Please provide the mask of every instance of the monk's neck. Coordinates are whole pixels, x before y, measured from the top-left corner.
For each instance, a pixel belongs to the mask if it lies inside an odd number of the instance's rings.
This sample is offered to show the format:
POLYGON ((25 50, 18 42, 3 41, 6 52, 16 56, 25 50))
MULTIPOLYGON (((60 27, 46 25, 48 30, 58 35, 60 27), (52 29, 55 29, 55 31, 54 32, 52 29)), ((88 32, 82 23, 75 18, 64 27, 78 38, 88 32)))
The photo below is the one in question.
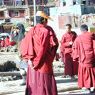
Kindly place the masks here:
POLYGON ((66 32, 69 34, 71 34, 71 31, 66 32))

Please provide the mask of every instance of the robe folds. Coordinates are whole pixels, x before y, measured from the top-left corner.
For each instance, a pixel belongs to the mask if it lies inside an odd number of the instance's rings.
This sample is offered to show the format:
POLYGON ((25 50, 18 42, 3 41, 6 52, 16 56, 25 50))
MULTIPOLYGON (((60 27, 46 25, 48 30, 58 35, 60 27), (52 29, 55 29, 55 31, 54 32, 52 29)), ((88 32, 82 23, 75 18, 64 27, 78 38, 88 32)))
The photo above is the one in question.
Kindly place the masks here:
POLYGON ((33 69, 31 69, 30 65, 28 65, 27 78, 26 85, 27 83, 26 91, 26 95, 57 95, 57 89, 56 84, 53 73, 52 63, 54 59, 56 52, 56 51, 58 47, 58 41, 55 34, 53 30, 50 26, 46 26, 45 28, 45 26, 41 24, 37 24, 33 29, 32 27, 28 33, 27 33, 25 37, 22 41, 21 44, 21 49, 20 47, 21 51, 22 57, 27 60, 31 60, 30 61, 35 68, 33 69))
POLYGON ((67 75, 74 76, 72 75, 77 75, 78 69, 78 63, 75 61, 73 61, 72 56, 72 45, 68 44, 71 42, 73 43, 75 39, 77 36, 75 32, 67 32, 69 33, 65 33, 62 38, 61 43, 60 52, 61 50, 62 60, 63 62, 65 67, 64 70, 64 74, 67 75))
POLYGON ((94 50, 93 46, 94 47, 92 34, 88 32, 84 33, 78 37, 76 39, 73 45, 73 59, 79 61, 78 76, 78 84, 80 88, 84 87, 88 88, 93 87, 95 87, 95 57, 94 50))

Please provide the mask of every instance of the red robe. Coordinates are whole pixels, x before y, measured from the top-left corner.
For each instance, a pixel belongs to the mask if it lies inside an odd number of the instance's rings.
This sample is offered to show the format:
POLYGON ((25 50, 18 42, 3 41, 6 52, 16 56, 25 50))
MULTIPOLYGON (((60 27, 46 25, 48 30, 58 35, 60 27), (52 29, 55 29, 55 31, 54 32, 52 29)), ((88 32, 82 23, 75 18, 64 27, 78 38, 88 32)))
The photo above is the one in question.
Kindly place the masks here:
POLYGON ((94 66, 95 62, 94 52, 93 45, 93 41, 92 34, 88 32, 87 32, 83 34, 76 38, 76 39, 73 45, 73 59, 79 61, 78 77, 78 84, 80 88, 84 87, 88 88, 93 87, 95 87, 95 64, 94 66))
POLYGON ((5 41, 5 47, 8 47, 10 45, 10 41, 9 37, 6 37, 4 41, 5 41))
POLYGON ((56 51, 58 47, 58 41, 56 37, 54 32, 51 27, 47 26, 48 27, 44 27, 42 24, 38 24, 33 28, 31 29, 22 41, 21 44, 21 51, 22 57, 28 60, 29 58, 32 61, 33 65, 35 68, 31 70, 30 66, 28 66, 27 79, 27 87, 26 92, 27 94, 25 95, 57 95, 57 89, 56 84, 53 73, 52 63, 56 53, 56 51))
POLYGON ((4 40, 0 40, 0 48, 5 46, 5 41, 4 40))
POLYGON ((52 67, 52 63, 56 53, 56 51, 58 47, 58 41, 54 33, 54 32, 51 27, 47 26, 48 27, 44 27, 42 24, 38 24, 38 25, 35 26, 37 27, 33 27, 36 29, 31 29, 23 40, 22 40, 20 48, 21 48, 20 51, 21 49, 21 54, 23 58, 32 60, 33 64, 35 67, 35 69, 43 73, 51 73, 53 72, 52 67), (33 38, 32 36, 33 34, 33 38), (33 30, 35 31, 32 31, 33 30), (30 39, 32 40, 29 40, 30 39))
POLYGON ((14 41, 10 41, 10 38, 8 36, 6 39, 5 37, 4 44, 5 42, 4 47, 13 46, 17 43, 14 41))
POLYGON ((65 33, 62 38, 61 43, 61 45, 60 50, 62 55, 62 59, 64 63, 65 67, 64 68, 64 74, 67 75, 74 76, 72 75, 77 75, 78 65, 78 63, 74 62, 72 58, 72 45, 71 45, 68 43, 72 41, 73 43, 74 41, 77 36, 75 32, 68 32, 70 33, 65 33))

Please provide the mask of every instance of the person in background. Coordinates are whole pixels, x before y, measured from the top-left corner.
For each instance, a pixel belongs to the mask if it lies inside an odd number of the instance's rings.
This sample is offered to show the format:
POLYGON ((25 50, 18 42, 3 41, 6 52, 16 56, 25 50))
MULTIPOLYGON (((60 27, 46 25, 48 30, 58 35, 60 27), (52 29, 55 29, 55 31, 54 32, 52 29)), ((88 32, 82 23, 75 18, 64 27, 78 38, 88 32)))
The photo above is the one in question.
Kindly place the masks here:
POLYGON ((75 39, 72 49, 73 49, 73 60, 75 60, 79 62, 78 75, 78 86, 81 88, 85 87, 89 94, 90 93, 95 92, 95 54, 94 50, 95 48, 92 48, 95 47, 95 46, 94 46, 93 46, 93 42, 95 38, 93 37, 92 33, 88 32, 88 26, 86 24, 82 24, 84 25, 81 25, 80 29, 82 34, 75 39))
POLYGON ((77 75, 78 65, 78 63, 74 62, 72 56, 72 47, 73 43, 77 36, 77 34, 73 31, 71 31, 72 26, 70 25, 72 24, 66 24, 65 29, 66 27, 66 32, 62 37, 61 42, 60 49, 62 60, 64 64, 65 68, 64 66, 64 73, 63 77, 71 77, 69 78, 74 79, 75 78, 74 75, 77 75))
POLYGON ((17 34, 18 38, 17 36, 17 42, 22 42, 20 41, 24 38, 25 34, 25 29, 23 24, 19 23, 16 25, 17 29, 16 32, 17 30, 17 34))
POLYGON ((26 33, 33 27, 33 20, 31 18, 27 17, 26 18, 25 27, 25 32, 26 30, 25 34, 26 33))
POLYGON ((38 11, 36 15, 37 21, 37 25, 30 29, 30 30, 26 35, 21 44, 21 50, 22 58, 27 60, 28 62, 27 80, 26 87, 26 94, 24 95, 58 95, 57 92, 56 82, 54 77, 52 64, 58 47, 58 41, 55 34, 53 29, 49 26, 47 25, 48 21, 49 18, 50 20, 50 17, 46 15, 43 11, 38 11))
POLYGON ((0 33, 4 33, 4 29, 3 25, 0 25, 0 33))
POLYGON ((22 40, 25 36, 25 29, 23 24, 19 23, 16 25, 16 29, 14 29, 14 36, 15 34, 14 39, 15 40, 17 45, 18 54, 17 58, 18 56, 18 61, 16 63, 19 65, 20 73, 22 77, 22 81, 20 85, 25 85, 26 83, 26 76, 27 66, 27 62, 26 61, 21 59, 20 46, 20 44, 22 40))

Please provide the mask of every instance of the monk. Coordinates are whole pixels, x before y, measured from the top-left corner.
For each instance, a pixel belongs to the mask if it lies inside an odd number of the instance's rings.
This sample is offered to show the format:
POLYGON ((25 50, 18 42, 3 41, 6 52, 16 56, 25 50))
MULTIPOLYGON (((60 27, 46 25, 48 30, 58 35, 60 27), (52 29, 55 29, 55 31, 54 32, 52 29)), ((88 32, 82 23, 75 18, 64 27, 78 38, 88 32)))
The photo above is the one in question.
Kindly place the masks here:
POLYGON ((48 19, 50 19, 51 18, 44 13, 45 12, 39 11, 37 13, 37 25, 30 29, 30 30, 26 35, 24 39, 22 40, 21 45, 21 50, 22 58, 26 60, 28 60, 28 66, 26 86, 26 94, 24 95, 58 95, 57 92, 56 82, 54 77, 52 63, 54 59, 56 52, 56 51, 58 47, 58 41, 55 34, 53 30, 50 26, 47 25, 48 19))
POLYGON ((74 62, 72 58, 72 47, 73 43, 77 36, 77 34, 75 32, 71 31, 72 26, 70 25, 72 24, 67 24, 66 27, 66 32, 63 36, 61 41, 61 45, 60 48, 62 60, 64 64, 65 68, 64 66, 64 76, 62 77, 67 77, 68 76, 73 79, 74 79, 74 75, 77 75, 78 65, 78 63, 74 62))
POLYGON ((81 88, 86 87, 90 94, 90 92, 95 92, 95 57, 93 45, 93 38, 92 33, 88 32, 88 26, 84 24, 82 25, 81 25, 80 29, 82 33, 81 35, 76 38, 74 43, 73 46, 73 59, 79 61, 78 76, 78 86, 81 88), (91 88, 93 87, 94 89, 92 90, 91 88))

